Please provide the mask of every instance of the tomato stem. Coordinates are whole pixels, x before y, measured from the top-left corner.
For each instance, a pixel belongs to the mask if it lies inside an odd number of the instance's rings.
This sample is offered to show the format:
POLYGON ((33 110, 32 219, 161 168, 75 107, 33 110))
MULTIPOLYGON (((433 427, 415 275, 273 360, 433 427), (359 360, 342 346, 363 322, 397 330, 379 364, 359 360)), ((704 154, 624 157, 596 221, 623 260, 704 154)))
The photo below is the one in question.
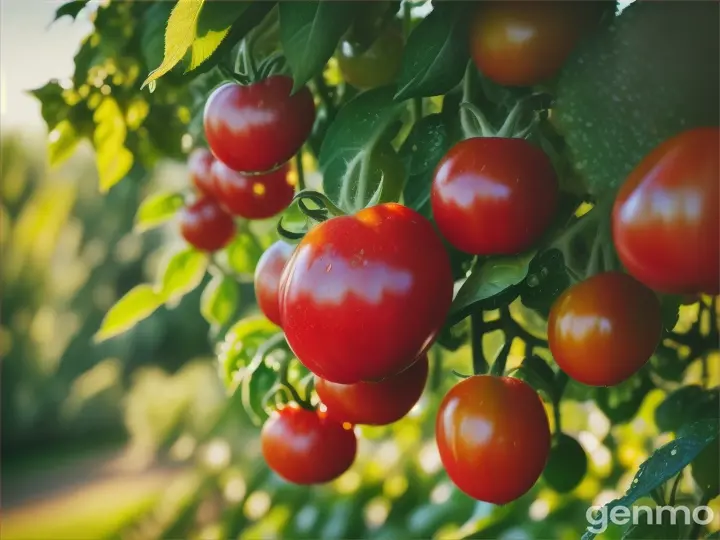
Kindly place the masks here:
POLYGON ((479 311, 470 315, 471 333, 471 345, 473 368, 473 373, 478 375, 487 373, 489 366, 484 354, 482 343, 482 338, 486 330, 483 318, 483 312, 479 311))
POLYGON ((508 335, 493 364, 490 371, 490 374, 496 376, 504 376, 507 362, 514 338, 514 337, 508 335))
POLYGON ((296 166, 298 179, 297 180, 298 191, 300 192, 306 189, 305 182, 304 168, 302 159, 303 157, 303 153, 302 148, 296 156, 296 166))

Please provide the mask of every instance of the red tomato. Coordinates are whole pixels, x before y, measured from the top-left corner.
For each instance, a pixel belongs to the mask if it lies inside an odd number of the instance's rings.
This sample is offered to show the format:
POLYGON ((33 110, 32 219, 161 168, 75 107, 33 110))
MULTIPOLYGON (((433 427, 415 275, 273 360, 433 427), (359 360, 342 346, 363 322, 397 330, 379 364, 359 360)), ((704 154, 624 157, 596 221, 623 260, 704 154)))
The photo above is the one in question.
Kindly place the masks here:
POLYGON ((468 253, 479 255, 514 254, 530 248, 541 236, 552 221, 557 204, 558 194, 558 182, 550 160, 541 150, 523 139, 505 138, 470 138, 454 145, 438 164, 432 183, 431 198, 433 216, 441 232, 454 247, 468 253))
POLYGON ((334 217, 312 228, 298 245, 283 274, 280 295, 280 313, 288 343, 302 363, 319 377, 335 383, 351 384, 363 381, 377 381, 396 374, 409 367, 431 344, 444 323, 453 296, 453 282, 448 254, 430 222, 415 211, 394 202, 364 209, 352 216, 334 217))
POLYGON ((518 498, 530 490, 543 471, 550 451, 551 437, 547 415, 538 394, 527 384, 519 379, 482 375, 467 378, 455 385, 444 398, 439 408, 436 421, 436 437, 441 460, 450 478, 458 488, 475 499, 495 504, 505 504, 518 498))
POLYGON ((660 292, 673 294, 704 293, 714 295, 720 294, 720 212, 718 204, 720 197, 720 128, 697 128, 682 133, 662 143, 638 164, 619 191, 612 214, 613 238, 619 256, 627 271, 647 286, 660 292))
POLYGON ((232 170, 220 161, 216 161, 212 166, 212 174, 214 181, 214 187, 219 203, 225 210, 233 215, 249 219, 264 219, 274 216, 288 207, 294 197, 294 187, 288 178, 289 166, 286 164, 271 172, 251 175, 232 170))
POLYGON ((598 274, 567 289, 556 301, 551 309, 548 321, 548 338, 550 350, 560 368, 576 381, 593 386, 612 386, 624 381, 639 370, 651 356, 660 341, 662 329, 661 307, 656 294, 628 275, 616 271, 598 274))
POLYGON ((214 192, 213 179, 211 175, 211 167, 215 159, 211 152, 204 148, 196 148, 190 154, 188 158, 188 167, 191 181, 196 188, 201 194, 209 196, 214 196, 214 192))
POLYGON ((471 23, 470 36, 470 49, 477 68, 488 78, 499 84, 509 86, 532 86, 553 77, 560 69, 580 38, 592 23, 599 20, 602 2, 560 2, 542 1, 516 2, 500 1, 496 2, 482 2, 471 23))
POLYGON ((327 417, 324 412, 307 410, 294 405, 289 405, 278 411, 274 412, 264 425, 261 432, 261 447, 264 458, 270 468, 287 481, 298 484, 315 484, 329 482, 347 471, 353 463, 356 455, 357 443, 354 431, 327 417))
POLYGON ((283 270, 295 247, 283 241, 277 241, 266 250, 260 258, 256 267, 254 279, 254 288, 258 306, 267 318, 278 326, 282 326, 280 316, 278 299, 280 280, 283 270))
POLYGON ((205 197, 186 207, 180 212, 180 226, 181 232, 186 241, 198 249, 210 252, 220 249, 229 243, 235 233, 235 225, 232 217, 225 213, 213 199, 205 197))
POLYGON ((306 86, 291 96, 293 81, 288 76, 276 75, 248 86, 230 83, 217 88, 208 99, 204 112, 204 125, 207 141, 215 156, 229 167, 237 171, 252 172, 268 171, 287 161, 300 150, 312 130, 315 117, 315 107, 312 95, 306 86))
POLYGON ((316 376, 315 388, 321 401, 327 408, 328 415, 340 421, 353 424, 380 425, 390 424, 404 417, 418 401, 426 384, 428 372, 428 362, 425 354, 407 370, 378 382, 363 382, 347 385, 332 383, 316 376))

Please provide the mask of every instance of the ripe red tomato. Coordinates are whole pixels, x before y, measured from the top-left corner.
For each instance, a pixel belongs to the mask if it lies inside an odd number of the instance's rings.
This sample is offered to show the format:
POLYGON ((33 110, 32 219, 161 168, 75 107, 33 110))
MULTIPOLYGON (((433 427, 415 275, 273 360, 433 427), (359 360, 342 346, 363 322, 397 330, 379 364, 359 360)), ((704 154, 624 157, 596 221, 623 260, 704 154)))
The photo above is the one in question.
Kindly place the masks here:
POLYGON ((281 275, 286 264, 293 252, 295 247, 283 241, 277 241, 265 251, 259 260, 255 270, 254 281, 254 288, 258 306, 267 318, 278 326, 282 326, 280 317, 278 295, 281 275))
POLYGON ((343 422, 368 425, 388 425, 404 417, 418 401, 426 384, 428 372, 428 360, 425 354, 410 367, 401 373, 377 382, 362 382, 346 385, 329 382, 319 377, 315 377, 315 388, 321 401, 327 408, 328 416, 343 422))
POLYGON ((180 215, 180 226, 181 232, 186 241, 198 249, 210 252, 220 249, 229 243, 235 233, 235 225, 231 216, 224 212, 214 200, 205 196, 189 206, 182 209, 180 215))
POLYGON ((697 128, 682 133, 662 143, 638 164, 618 192, 612 216, 613 238, 620 259, 630 274, 652 289, 671 294, 705 293, 713 295, 720 294, 720 212, 718 204, 720 197, 720 128, 697 128))
POLYGON ((367 208, 351 216, 334 217, 312 228, 298 245, 282 276, 280 296, 280 313, 287 340, 299 360, 316 375, 331 382, 349 384, 365 381, 377 381, 396 374, 409 367, 432 343, 443 325, 452 300, 453 282, 448 254, 430 222, 415 211, 394 202, 367 208))
POLYGON ((465 139, 452 147, 437 166, 432 183, 431 202, 434 218, 441 232, 450 243, 459 250, 478 255, 515 254, 530 248, 540 237, 553 219, 558 197, 558 183, 552 164, 544 152, 523 139, 505 138, 479 138, 465 139))
POLYGON ((520 497, 532 487, 543 471, 550 451, 551 437, 547 415, 538 394, 527 384, 519 379, 482 375, 467 378, 455 385, 444 398, 439 408, 436 421, 436 437, 441 460, 450 478, 458 488, 475 499, 496 504, 504 504, 520 497))
POLYGON ((288 207, 294 197, 294 186, 288 179, 289 166, 286 164, 275 170, 264 174, 248 174, 232 170, 219 160, 212 164, 212 174, 214 181, 214 188, 220 205, 230 214, 248 219, 264 219, 272 217, 288 207))
POLYGON ((471 23, 470 36, 470 50, 476 66, 488 78, 499 84, 509 86, 532 86, 553 77, 560 69, 580 38, 593 22, 598 22, 601 12, 601 2, 577 2, 573 3, 544 1, 516 2, 499 1, 481 3, 471 23))
POLYGON ((287 161, 300 150, 312 130, 315 117, 315 107, 312 95, 306 86, 291 96, 293 81, 288 76, 276 75, 248 86, 230 83, 217 88, 208 99, 204 112, 204 125, 206 137, 213 154, 233 170, 247 172, 262 172, 270 170, 287 161))
POLYGON ((337 54, 338 66, 345 81, 359 89, 370 89, 393 83, 400 69, 404 46, 404 38, 401 30, 396 24, 387 24, 375 41, 366 49, 361 48, 349 40, 344 40, 340 43, 337 54))
POLYGON ((548 338, 550 351, 560 368, 576 381, 593 386, 613 386, 625 380, 635 373, 647 362, 660 341, 662 329, 661 307, 656 295, 629 275, 617 272, 607 272, 598 274, 567 289, 552 306, 548 320, 548 338))
POLYGON ((196 148, 190 154, 188 158, 188 165, 191 181, 196 188, 202 195, 213 196, 214 192, 213 179, 211 175, 211 167, 215 159, 211 152, 204 148, 196 148))
POLYGON ((307 410, 295 405, 289 405, 273 413, 263 426, 261 433, 261 447, 264 458, 270 468, 287 481, 298 484, 315 484, 328 482, 338 477, 350 468, 356 456, 357 442, 354 431, 331 419, 324 412, 307 410))

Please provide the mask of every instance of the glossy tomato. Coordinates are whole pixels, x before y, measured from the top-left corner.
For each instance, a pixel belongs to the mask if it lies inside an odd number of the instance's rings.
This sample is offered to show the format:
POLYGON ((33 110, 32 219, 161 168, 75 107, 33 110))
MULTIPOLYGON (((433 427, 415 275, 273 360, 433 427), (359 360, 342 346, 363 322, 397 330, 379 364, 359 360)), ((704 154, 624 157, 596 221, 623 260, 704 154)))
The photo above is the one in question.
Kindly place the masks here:
POLYGON ((504 504, 520 497, 533 486, 543 471, 550 451, 551 436, 546 412, 538 394, 527 384, 519 379, 482 375, 467 378, 455 385, 444 398, 439 408, 436 423, 436 437, 441 460, 450 478, 458 488, 475 499, 495 504, 504 504))
POLYGON ((262 172, 270 170, 287 161, 300 150, 312 130, 315 117, 315 107, 312 95, 306 86, 291 96, 293 81, 288 76, 276 75, 248 86, 230 83, 217 88, 208 99, 204 112, 204 127, 207 140, 214 155, 233 170, 247 172, 262 172))
POLYGON ((684 132, 662 143, 638 164, 619 191, 612 214, 613 239, 621 261, 629 272, 648 287, 661 292, 675 294, 707 293, 713 295, 720 294, 720 212, 718 202, 720 196, 720 128, 699 128, 684 132))
POLYGON ((281 327, 278 297, 280 280, 283 270, 294 250, 293 246, 281 240, 274 243, 264 252, 257 264, 254 277, 254 289, 258 306, 267 318, 274 323, 281 327))
POLYGON ((395 203, 388 203, 367 208, 351 216, 334 217, 312 228, 298 245, 282 277, 280 299, 281 320, 288 342, 300 361, 319 377, 335 383, 351 384, 363 381, 377 381, 396 374, 409 367, 431 344, 444 323, 452 299, 453 285, 449 258, 440 239, 428 220, 413 210, 395 203))
POLYGON ((616 271, 598 274, 567 289, 556 301, 551 309, 548 321, 548 338, 550 350, 560 368, 576 381, 593 386, 612 386, 624 381, 639 370, 651 356, 661 339, 662 323, 660 304, 656 294, 628 275, 616 271))
POLYGON ((294 185, 290 182, 288 174, 290 167, 286 164, 273 171, 259 174, 248 174, 235 171, 229 168, 223 162, 215 161, 212 166, 212 173, 215 191, 219 203, 225 210, 233 215, 249 219, 264 219, 272 217, 288 207, 294 197, 294 185))
POLYGON ((215 160, 211 152, 204 148, 196 148, 190 154, 188 158, 188 167, 192 184, 201 194, 209 196, 214 196, 214 192, 213 179, 211 173, 211 166, 215 160))
POLYGON ((433 216, 442 234, 455 248, 468 253, 479 255, 514 254, 530 248, 540 237, 552 221, 557 204, 558 194, 558 183, 552 164, 544 152, 523 139, 480 137, 463 140, 452 147, 436 167, 431 190, 431 201, 433 216))
POLYGON ((499 84, 509 86, 531 86, 547 80, 556 74, 585 32, 600 19, 602 2, 566 2, 536 1, 522 2, 494 1, 481 3, 471 23, 470 38, 470 50, 476 66, 486 77, 499 84))
POLYGON ((363 48, 349 40, 344 40, 340 43, 337 54, 338 65, 345 81, 359 89, 370 89, 393 83, 400 69, 404 46, 404 39, 401 29, 396 24, 386 24, 376 40, 367 48, 363 48))
POLYGON ((368 425, 388 425, 404 417, 418 401, 426 384, 428 372, 428 361, 426 355, 422 355, 412 366, 400 373, 378 382, 363 382, 346 385, 329 382, 319 377, 315 378, 315 388, 319 398, 326 407, 329 416, 343 422, 368 425))
POLYGON ((271 469, 287 481, 298 484, 315 484, 328 482, 338 477, 350 468, 356 456, 357 442, 354 430, 328 417, 324 412, 307 410, 294 405, 289 405, 273 413, 263 426, 261 433, 261 447, 264 458, 271 469))
POLYGON ((220 249, 229 243, 235 233, 235 225, 231 216, 224 212, 213 199, 206 197, 200 199, 193 204, 183 209, 180 214, 180 226, 181 232, 186 241, 198 249, 210 252, 220 249))

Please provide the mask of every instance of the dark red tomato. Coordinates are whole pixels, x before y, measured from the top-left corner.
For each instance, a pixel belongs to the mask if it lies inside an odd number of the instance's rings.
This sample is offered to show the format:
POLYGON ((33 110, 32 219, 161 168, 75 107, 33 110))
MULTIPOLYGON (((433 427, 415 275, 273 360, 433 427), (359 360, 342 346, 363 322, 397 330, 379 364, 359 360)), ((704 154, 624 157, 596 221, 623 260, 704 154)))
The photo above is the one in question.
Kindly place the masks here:
POLYGON ((638 164, 619 191, 615 203, 612 220, 614 242, 621 261, 629 273, 654 290, 672 294, 705 293, 713 295, 720 294, 720 155, 720 128, 699 128, 684 132, 662 143, 638 164))
POLYGON ((349 424, 382 425, 390 424, 405 416, 418 401, 426 384, 428 372, 428 361, 426 355, 422 355, 420 359, 403 372, 378 382, 363 382, 347 385, 333 383, 318 377, 315 380, 315 388, 321 401, 327 408, 328 416, 349 424))
POLYGON ((212 166, 212 173, 214 181, 214 188, 219 202, 226 211, 234 215, 248 219, 264 219, 274 216, 288 207, 294 197, 294 186, 288 179, 289 166, 286 164, 275 170, 267 173, 250 175, 232 170, 220 161, 216 161, 212 166))
POLYGON ((212 252, 222 248, 229 243, 235 233, 235 225, 232 217, 222 210, 218 204, 211 198, 205 197, 186 207, 180 212, 180 226, 181 232, 186 241, 198 249, 205 251, 212 252))
POLYGON ((190 154, 188 158, 188 166, 191 182, 201 194, 209 196, 214 196, 214 192, 213 179, 211 175, 211 167, 215 159, 211 152, 204 148, 196 148, 190 154))
POLYGON ((551 437, 547 415, 538 394, 527 384, 519 379, 482 375, 467 378, 455 385, 444 398, 439 408, 436 421, 436 437, 441 460, 450 478, 458 488, 475 499, 495 504, 504 504, 519 498, 533 486, 543 471, 550 451, 551 437))
POLYGON ((354 461, 357 449, 357 441, 353 429, 329 418, 323 412, 306 410, 295 405, 290 405, 273 413, 263 426, 261 434, 261 447, 264 458, 270 468, 287 481, 298 484, 315 484, 328 482, 338 477, 350 468, 354 461))
POLYGON ((315 117, 315 107, 312 95, 306 86, 291 96, 293 81, 288 76, 276 75, 248 86, 230 83, 217 88, 208 99, 204 112, 204 125, 207 141, 215 156, 233 170, 247 172, 262 172, 270 170, 287 161, 299 151, 311 132, 315 117))
POLYGON ((431 204, 434 218, 441 232, 454 247, 468 253, 479 255, 514 254, 530 248, 542 235, 553 219, 558 197, 558 184, 555 172, 549 159, 544 152, 523 139, 507 138, 470 138, 454 145, 439 163, 434 175, 431 192, 431 204))
POLYGON ((602 2, 562 2, 540 1, 518 2, 499 1, 495 2, 482 2, 471 23, 470 38, 470 50, 476 66, 488 78, 499 84, 509 86, 532 86, 553 77, 560 69, 580 38, 600 18, 602 2))
POLYGON ((393 24, 387 24, 378 37, 367 49, 360 48, 352 42, 348 40, 341 41, 337 54, 338 66, 345 81, 358 89, 370 89, 393 83, 400 69, 404 46, 402 30, 393 24))
POLYGON ((283 241, 277 241, 268 248, 260 258, 256 267, 254 279, 254 287, 257 304, 266 317, 272 322, 281 327, 278 297, 280 280, 283 270, 295 247, 283 241))
POLYGON ((362 381, 378 381, 406 370, 431 345, 443 325, 452 300, 453 282, 448 254, 430 222, 415 211, 394 202, 363 209, 355 215, 331 218, 310 230, 298 245, 282 276, 280 298, 281 319, 288 343, 300 361, 319 377, 335 383, 352 384, 362 381))
POLYGON ((548 337, 550 350, 559 367, 578 382, 594 386, 610 386, 618 384, 636 373, 649 359, 660 341, 662 329, 661 307, 657 295, 629 275, 616 272, 598 274, 567 289, 552 306, 548 320, 548 337))

